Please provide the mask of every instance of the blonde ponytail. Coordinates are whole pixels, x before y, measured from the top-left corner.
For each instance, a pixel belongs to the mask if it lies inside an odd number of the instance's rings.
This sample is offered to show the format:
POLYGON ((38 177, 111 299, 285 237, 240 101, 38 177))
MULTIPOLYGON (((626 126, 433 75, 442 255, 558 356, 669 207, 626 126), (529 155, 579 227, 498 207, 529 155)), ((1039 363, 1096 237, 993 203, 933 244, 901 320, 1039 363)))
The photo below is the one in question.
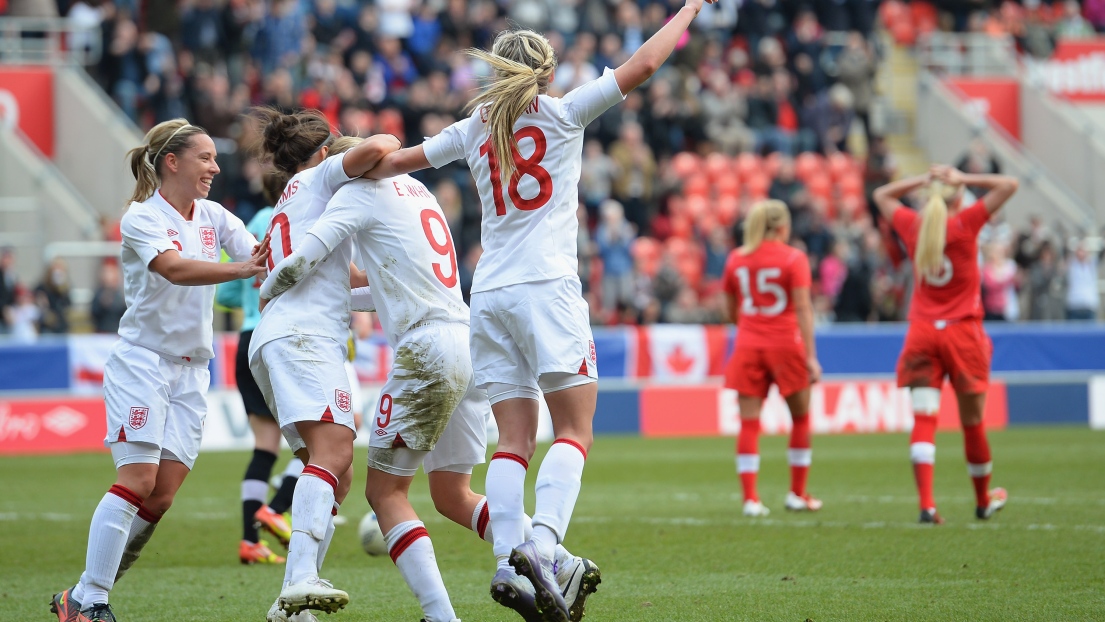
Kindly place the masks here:
POLYGON ((469 111, 486 106, 486 115, 494 152, 497 158, 503 180, 509 180, 516 170, 513 154, 518 149, 513 129, 514 125, 539 94, 546 91, 557 62, 555 52, 548 40, 538 33, 528 30, 515 30, 501 32, 496 39, 490 52, 477 49, 468 49, 466 54, 490 64, 494 76, 489 79, 486 89, 469 103, 469 111), (508 158, 502 154, 512 154, 508 158))
POLYGON ((129 162, 131 171, 137 182, 129 202, 141 202, 149 199, 161 185, 160 164, 169 153, 178 154, 192 145, 191 137, 197 134, 207 134, 204 129, 190 124, 186 119, 180 118, 163 122, 155 126, 146 134, 143 145, 130 150, 126 156, 129 162))
POLYGON ((754 204, 750 210, 744 222, 744 241, 740 252, 745 255, 753 253, 762 243, 768 233, 779 229, 790 224, 790 215, 786 204, 778 200, 765 200, 754 204))
POLYGON ((938 278, 943 269, 948 217, 947 200, 955 196, 959 189, 955 186, 949 186, 939 181, 932 181, 929 187, 927 202, 921 213, 921 223, 914 261, 916 270, 921 278, 934 279, 938 278))

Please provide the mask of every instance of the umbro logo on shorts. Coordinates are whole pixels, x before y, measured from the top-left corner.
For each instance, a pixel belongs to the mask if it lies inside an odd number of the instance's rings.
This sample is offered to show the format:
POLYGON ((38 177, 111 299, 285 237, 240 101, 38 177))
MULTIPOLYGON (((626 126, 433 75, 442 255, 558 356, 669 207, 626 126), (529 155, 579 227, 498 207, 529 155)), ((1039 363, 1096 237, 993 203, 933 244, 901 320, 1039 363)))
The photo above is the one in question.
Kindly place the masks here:
POLYGON ((142 428, 147 421, 149 409, 148 407, 131 407, 129 416, 128 423, 131 428, 136 430, 142 428))
POLYGON ((374 431, 376 435, 381 436, 386 436, 387 432, 382 429, 378 428, 374 431))
POLYGON ((350 412, 352 404, 351 403, 351 393, 339 389, 335 389, 335 403, 339 410, 346 413, 350 412))

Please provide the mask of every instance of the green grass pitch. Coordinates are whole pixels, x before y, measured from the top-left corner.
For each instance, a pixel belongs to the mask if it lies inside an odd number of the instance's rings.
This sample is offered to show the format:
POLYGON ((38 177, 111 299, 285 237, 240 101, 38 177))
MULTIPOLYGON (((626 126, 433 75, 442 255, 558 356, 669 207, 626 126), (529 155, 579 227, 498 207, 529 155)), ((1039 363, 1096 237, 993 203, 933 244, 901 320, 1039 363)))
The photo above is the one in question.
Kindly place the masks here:
MULTIPOLYGON (((761 495, 774 513, 767 519, 743 519, 730 438, 658 440, 600 436, 592 452, 566 545, 600 564, 604 582, 589 603, 587 620, 715 621, 720 620, 828 621, 833 620, 1105 620, 1105 435, 1082 428, 1018 428, 990 434, 996 463, 994 484, 1010 489, 1010 504, 995 520, 983 524, 973 519, 973 499, 958 434, 939 435, 936 489, 944 527, 919 526, 905 435, 815 437, 810 489, 826 503, 819 514, 787 514, 781 507, 788 480, 784 437, 762 438, 761 495)), ((247 460, 246 453, 204 454, 141 560, 111 594, 117 616, 122 622, 261 620, 278 592, 283 567, 242 567, 235 558, 239 534, 239 482, 247 460)), ((48 602, 52 592, 74 583, 83 567, 88 521, 98 500, 113 481, 110 459, 105 455, 0 458, 0 616, 5 620, 49 620, 48 602)), ((368 509, 362 494, 364 451, 357 454, 358 483, 342 511, 351 523, 337 531, 323 575, 351 594, 350 607, 327 620, 417 621, 420 609, 388 558, 369 558, 358 548, 355 523, 368 509)), ((488 585, 494 569, 489 546, 434 513, 421 475, 411 495, 430 532, 457 614, 467 622, 518 620, 488 598, 488 585)), ((483 470, 478 468, 474 481, 481 490, 483 470)))

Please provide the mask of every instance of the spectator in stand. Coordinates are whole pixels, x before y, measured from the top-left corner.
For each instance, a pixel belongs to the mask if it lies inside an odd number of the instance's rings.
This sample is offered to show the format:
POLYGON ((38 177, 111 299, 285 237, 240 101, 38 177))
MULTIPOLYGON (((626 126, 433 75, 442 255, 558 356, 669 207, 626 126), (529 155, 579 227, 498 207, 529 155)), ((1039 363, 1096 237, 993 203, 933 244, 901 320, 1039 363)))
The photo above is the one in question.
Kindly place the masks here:
POLYGON ((854 115, 854 97, 846 85, 838 83, 834 85, 826 92, 815 97, 804 110, 804 126, 811 129, 816 136, 819 150, 826 155, 849 151, 847 141, 854 115))
POLYGON ((1096 35, 1094 27, 1087 19, 1082 16, 1082 8, 1077 0, 1066 0, 1062 5, 1064 14, 1056 26, 1056 34, 1059 39, 1081 39, 1092 38, 1096 35))
POLYGON ((1077 246, 1073 254, 1068 258, 1066 280, 1067 284, 1066 307, 1066 320, 1096 320, 1100 299, 1100 294, 1098 284, 1098 257, 1088 250, 1086 240, 1082 240, 1077 246))
POLYGON ((600 204, 612 196, 614 180, 621 172, 619 165, 603 151, 602 144, 596 140, 588 140, 584 145, 579 186, 581 198, 587 209, 589 215, 597 215, 600 204))
POLYGON ((276 69, 291 66, 297 58, 305 32, 304 21, 299 13, 296 0, 273 0, 268 5, 268 13, 261 21, 252 50, 252 56, 260 62, 263 75, 267 76, 276 69))
POLYGON ((40 307, 39 322, 39 333, 48 334, 66 334, 69 328, 68 316, 71 305, 69 292, 70 284, 68 269, 64 260, 60 258, 54 258, 48 265, 42 281, 35 290, 34 295, 35 302, 40 307))
POLYGON ((789 156, 784 156, 779 159, 778 171, 769 189, 769 198, 784 202, 794 211, 794 206, 803 202, 806 189, 805 185, 797 178, 794 159, 789 156))
POLYGON ((193 0, 183 6, 181 18, 181 43, 184 49, 190 51, 197 60, 206 63, 214 63, 218 61, 226 48, 227 41, 222 13, 213 0, 193 0))
POLYGON ((707 283, 718 281, 722 278, 726 261, 733 245, 725 228, 721 227, 713 227, 706 234, 704 277, 707 283))
POLYGON ((851 245, 845 240, 841 239, 834 242, 832 246, 832 253, 819 262, 818 269, 820 288, 820 294, 826 298, 831 306, 835 306, 844 283, 847 277, 849 263, 852 253, 851 245))
POLYGON ((0 334, 7 333, 10 329, 8 318, 8 311, 15 303, 15 292, 18 285, 18 279, 15 269, 15 255, 13 249, 6 247, 0 249, 0 334))
POLYGON ((578 266, 577 270, 584 295, 590 299, 592 268, 594 259, 597 254, 596 244, 590 232, 588 210, 585 204, 581 201, 577 209, 577 258, 578 266))
POLYGON ((602 305, 604 312, 610 313, 619 304, 626 305, 632 302, 633 288, 633 261, 630 250, 636 233, 633 225, 626 220, 622 205, 614 200, 607 200, 600 206, 600 222, 596 230, 595 238, 598 254, 602 261, 603 268, 602 283, 602 305))
MULTIPOLYGON (((1001 174, 1001 165, 993 155, 984 141, 977 138, 971 141, 966 152, 959 160, 956 165, 957 169, 965 173, 975 175, 1001 174)), ((985 193, 984 189, 967 187, 974 195, 981 196, 985 193)))
POLYGON ((724 70, 719 68, 709 72, 705 82, 705 90, 700 94, 699 103, 703 120, 705 136, 719 151, 732 155, 744 151, 749 151, 754 147, 755 139, 744 124, 743 119, 747 114, 747 106, 741 90, 735 87, 724 70))
POLYGON ((17 343, 33 343, 37 338, 38 334, 37 325, 41 315, 41 310, 35 301, 34 294, 18 283, 14 290, 14 300, 12 306, 5 307, 5 320, 10 328, 11 340, 17 343))
POLYGON ((649 224, 656 213, 656 207, 654 203, 654 184, 657 174, 657 164, 652 150, 644 140, 644 132, 640 124, 633 122, 625 122, 622 127, 619 138, 609 149, 610 157, 618 167, 613 186, 614 196, 623 206, 626 218, 636 226, 638 231, 648 231, 649 224))
POLYGON ((118 13, 114 20, 108 23, 106 28, 108 44, 101 59, 101 70, 106 81, 108 92, 126 115, 134 121, 139 121, 139 109, 148 72, 145 55, 139 48, 139 31, 134 21, 125 13, 118 13))
POLYGON ((1015 262, 1007 256, 1005 247, 1001 243, 991 242, 984 251, 986 260, 981 272, 982 299, 985 321, 1003 321, 1017 319, 1016 302, 1017 270, 1015 262))
POLYGON ((1085 17, 1098 34, 1105 34, 1105 0, 1083 0, 1083 9, 1085 17))
POLYGON ((99 281, 91 302, 90 308, 93 330, 97 333, 117 333, 120 321, 126 310, 126 304, 122 288, 121 277, 118 265, 113 262, 104 262, 100 268, 99 281))
POLYGON ((846 266, 845 277, 839 289, 834 307, 834 321, 854 323, 870 321, 873 317, 872 294, 872 282, 875 257, 870 253, 870 249, 859 250, 851 248, 846 266))
POLYGON ((841 84, 845 85, 853 95, 855 115, 863 125, 868 148, 872 145, 874 133, 871 126, 870 108, 874 97, 874 79, 877 68, 874 54, 869 43, 860 32, 854 31, 848 34, 847 44, 837 60, 838 78, 841 84))
POLYGON ((1027 320, 1054 321, 1064 319, 1065 293, 1065 280, 1053 246, 1050 241, 1045 240, 1040 245, 1036 258, 1028 270, 1027 284, 1028 288, 1029 312, 1027 320))

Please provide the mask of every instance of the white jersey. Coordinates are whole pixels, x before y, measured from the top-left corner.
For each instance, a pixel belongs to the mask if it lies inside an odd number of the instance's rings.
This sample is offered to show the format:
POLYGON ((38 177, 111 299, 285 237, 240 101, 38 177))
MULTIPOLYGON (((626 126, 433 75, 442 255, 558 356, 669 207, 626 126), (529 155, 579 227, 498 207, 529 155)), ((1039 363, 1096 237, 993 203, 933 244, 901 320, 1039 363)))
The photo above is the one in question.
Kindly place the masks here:
POLYGON ((608 68, 601 77, 575 89, 560 99, 539 94, 514 126, 519 152, 515 159, 517 171, 505 185, 502 181, 498 161, 492 151, 485 109, 476 110, 471 117, 458 121, 424 143, 424 152, 430 164, 438 168, 462 157, 466 159, 477 186, 483 208, 482 227, 483 254, 476 268, 472 292, 481 292, 514 284, 577 276, 577 229, 578 185, 581 169, 584 128, 604 111, 624 99, 612 70, 608 68))
POLYGON ((158 190, 144 202, 131 204, 121 220, 122 247, 121 256, 124 280, 124 294, 127 308, 120 322, 119 334, 121 338, 152 351, 169 356, 196 360, 197 364, 205 365, 207 360, 214 358, 213 343, 213 307, 216 286, 177 286, 149 268, 149 264, 162 252, 175 249, 182 258, 213 263, 220 262, 220 247, 235 261, 248 261, 257 242, 240 219, 215 202, 200 199, 194 200, 191 220, 187 220, 166 201, 158 190))
POLYGON ((463 301, 459 285, 457 255, 445 217, 435 198, 423 184, 406 174, 379 181, 360 179, 343 186, 330 201, 323 215, 309 232, 332 251, 353 235, 354 246, 367 273, 379 319, 391 346, 396 347, 401 337, 421 322, 436 320, 469 324, 469 311, 463 301))
MULTIPOLYGON (((250 340, 249 356, 251 361, 263 345, 273 340, 296 335, 313 335, 331 338, 341 344, 347 342, 350 318, 349 264, 351 257, 351 242, 337 245, 332 253, 323 259, 306 278, 268 303, 250 340)), ((271 250, 269 269, 293 253, 322 214, 328 201, 339 188, 350 180, 343 167, 344 154, 323 160, 318 166, 300 172, 289 180, 274 210, 269 231, 271 250)), ((300 274, 307 271, 301 266, 300 274)))

